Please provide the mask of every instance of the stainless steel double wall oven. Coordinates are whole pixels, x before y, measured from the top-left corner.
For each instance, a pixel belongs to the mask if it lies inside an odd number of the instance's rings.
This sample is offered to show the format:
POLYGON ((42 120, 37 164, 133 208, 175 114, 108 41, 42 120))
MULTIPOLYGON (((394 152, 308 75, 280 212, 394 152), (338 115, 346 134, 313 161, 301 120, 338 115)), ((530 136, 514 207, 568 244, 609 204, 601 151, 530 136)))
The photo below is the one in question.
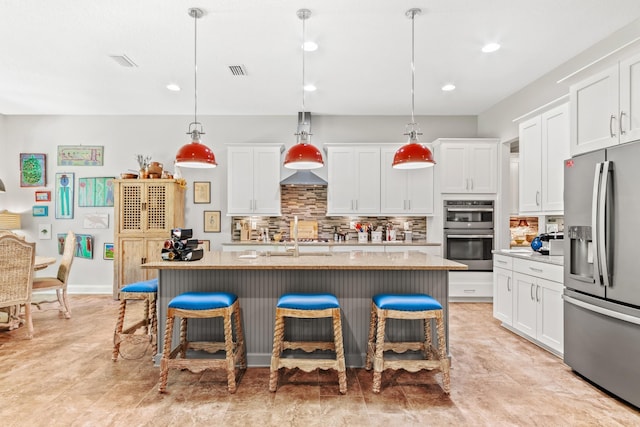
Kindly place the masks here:
POLYGON ((494 246, 494 200, 445 200, 444 205, 444 252, 445 258, 467 264, 470 271, 492 271, 493 267, 492 251, 494 246))

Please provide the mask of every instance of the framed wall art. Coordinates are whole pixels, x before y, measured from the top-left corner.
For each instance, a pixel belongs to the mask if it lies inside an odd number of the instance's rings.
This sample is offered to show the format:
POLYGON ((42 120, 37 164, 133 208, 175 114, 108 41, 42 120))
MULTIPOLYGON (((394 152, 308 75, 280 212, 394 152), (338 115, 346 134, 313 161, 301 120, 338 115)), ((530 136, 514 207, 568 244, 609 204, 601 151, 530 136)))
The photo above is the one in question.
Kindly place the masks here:
POLYGON ((108 260, 113 260, 114 258, 114 243, 104 243, 103 248, 103 259, 108 260))
POLYGON ((48 206, 43 206, 39 205, 37 206, 33 206, 32 211, 32 216, 37 217, 44 217, 48 216, 48 206))
MULTIPOLYGON (((93 236, 84 234, 76 234, 76 247, 74 253, 75 257, 91 259, 93 258, 93 236)), ((61 233, 57 234, 58 252, 62 255, 64 251, 64 246, 67 233, 61 233)))
POLYGON ((46 224, 39 224, 38 227, 38 235, 40 240, 50 240, 52 239, 51 234, 51 226, 53 226, 50 223, 46 224))
POLYGON ((199 240, 198 244, 197 249, 204 249, 202 250, 206 252, 210 251, 210 240, 199 240))
POLYGON ((109 229, 109 213, 89 213, 84 215, 83 220, 83 229, 109 229))
POLYGON ((56 219, 72 219, 74 211, 74 173, 62 172, 64 173, 56 173, 55 178, 55 191, 56 195, 55 214, 56 219))
POLYGON ((57 166, 103 166, 104 146, 88 146, 80 145, 74 146, 71 145, 67 146, 57 146, 57 166))
POLYGON ((195 181, 193 184, 194 192, 193 198, 195 204, 207 204, 211 203, 210 182, 195 181))
POLYGON ((24 153, 20 153, 20 187, 42 187, 46 185, 46 154, 24 153))
POLYGON ((36 191, 35 194, 35 201, 38 202, 50 202, 51 200, 51 191, 36 191))
POLYGON ((221 230, 220 218, 221 212, 219 211, 204 211, 204 232, 220 232, 221 230))
POLYGON ((98 177, 94 178, 79 178, 77 191, 78 207, 109 207, 114 206, 114 196, 113 181, 116 177, 98 177))

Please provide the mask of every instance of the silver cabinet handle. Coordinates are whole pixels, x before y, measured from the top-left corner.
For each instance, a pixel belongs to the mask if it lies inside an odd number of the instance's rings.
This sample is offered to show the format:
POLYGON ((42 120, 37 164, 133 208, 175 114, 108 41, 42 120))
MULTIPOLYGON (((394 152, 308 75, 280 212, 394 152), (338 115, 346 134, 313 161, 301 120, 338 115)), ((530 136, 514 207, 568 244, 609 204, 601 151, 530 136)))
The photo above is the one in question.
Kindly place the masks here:
POLYGON ((540 191, 536 191, 536 206, 540 206, 540 191))
POLYGON ((613 131, 613 121, 616 117, 616 116, 612 114, 610 117, 610 121, 609 125, 610 131, 610 137, 612 138, 616 136, 616 135, 613 131))
POLYGON ((539 294, 540 286, 538 286, 540 285, 536 286, 536 301, 539 302, 540 300, 539 294))
POLYGON ((474 234, 467 235, 461 234, 463 235, 457 235, 449 234, 445 236, 447 237, 446 238, 460 239, 471 238, 493 238, 494 236, 490 234, 484 235, 472 235, 474 234))
POLYGON ((623 130, 623 118, 626 113, 624 111, 620 111, 619 125, 619 129, 620 135, 625 135, 626 131, 623 130))
POLYGON ((535 301, 534 294, 534 289, 535 285, 533 284, 531 284, 530 293, 530 297, 532 301, 535 301))
POLYGON ((473 191, 474 187, 474 183, 472 177, 470 180, 470 190, 473 191))
POLYGON ((528 268, 531 270, 539 273, 543 273, 544 270, 540 268, 530 267, 528 268))
POLYGON ((501 264, 507 264, 507 262, 503 260, 497 259, 494 261, 501 264))
POLYGON ((511 280, 511 277, 507 277, 507 291, 510 292, 511 292, 511 288, 510 284, 511 280))

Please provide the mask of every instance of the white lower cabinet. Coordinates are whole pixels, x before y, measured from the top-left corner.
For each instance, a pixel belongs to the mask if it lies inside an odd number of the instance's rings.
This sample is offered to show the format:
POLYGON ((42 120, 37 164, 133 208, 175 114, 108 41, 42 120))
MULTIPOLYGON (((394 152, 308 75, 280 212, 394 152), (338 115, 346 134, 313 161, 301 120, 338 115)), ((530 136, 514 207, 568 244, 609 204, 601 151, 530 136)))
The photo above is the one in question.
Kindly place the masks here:
POLYGON ((494 255, 494 262, 493 279, 494 285, 493 312, 494 317, 507 325, 511 326, 513 322, 513 283, 512 258, 498 255, 494 255))
MULTIPOLYGON (((563 329, 563 303, 562 299, 563 289, 562 277, 563 273, 562 266, 517 258, 512 260, 512 270, 498 267, 494 269, 494 317, 502 321, 503 325, 558 355, 562 355, 564 338, 563 329)), ((507 257, 495 258, 502 259, 507 257)))
POLYGON ((486 302, 491 301, 493 288, 492 281, 492 273, 480 271, 449 271, 449 300, 455 302, 486 302))

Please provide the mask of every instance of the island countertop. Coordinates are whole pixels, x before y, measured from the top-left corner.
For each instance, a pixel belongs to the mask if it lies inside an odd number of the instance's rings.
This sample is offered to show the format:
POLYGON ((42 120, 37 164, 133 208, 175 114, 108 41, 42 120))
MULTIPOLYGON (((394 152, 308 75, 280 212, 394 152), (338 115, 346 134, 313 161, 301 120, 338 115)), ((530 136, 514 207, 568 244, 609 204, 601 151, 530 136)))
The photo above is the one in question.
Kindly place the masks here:
POLYGON ((157 261, 143 264, 142 268, 148 269, 171 270, 317 270, 430 270, 434 271, 467 270, 467 265, 436 256, 416 251, 411 251, 392 253, 377 253, 361 251, 356 251, 341 253, 304 253, 297 257, 282 253, 272 253, 255 251, 231 252, 214 251, 204 253, 203 259, 196 261, 157 261))

